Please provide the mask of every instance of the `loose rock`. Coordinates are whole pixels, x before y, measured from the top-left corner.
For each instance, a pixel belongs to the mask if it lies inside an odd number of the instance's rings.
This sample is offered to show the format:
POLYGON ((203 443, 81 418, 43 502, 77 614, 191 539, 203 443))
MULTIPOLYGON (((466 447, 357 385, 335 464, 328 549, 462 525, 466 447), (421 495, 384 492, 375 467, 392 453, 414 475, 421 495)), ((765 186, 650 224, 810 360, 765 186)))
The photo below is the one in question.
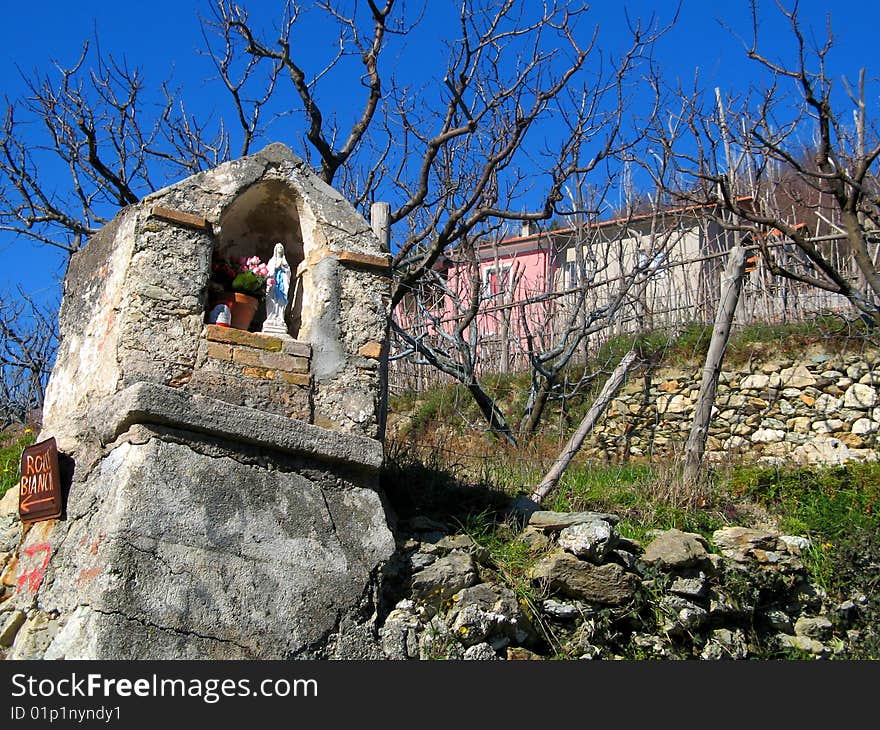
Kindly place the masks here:
POLYGON ((463 659, 468 660, 484 661, 489 660, 498 660, 499 658, 493 647, 486 643, 481 643, 470 647, 464 652, 463 659))
POLYGON ((786 649, 794 649, 821 656, 829 654, 828 648, 818 641, 809 637, 801 636, 794 636, 783 634, 778 634, 777 640, 781 648, 786 649))
POLYGON ((707 541, 699 534, 682 532, 676 529, 659 532, 645 550, 642 559, 645 563, 658 566, 662 569, 669 570, 695 567, 707 559, 707 541))
POLYGON ((673 581, 669 589, 670 592, 686 598, 693 598, 700 599, 705 597, 708 592, 708 585, 705 574, 701 573, 696 577, 676 577, 673 581))
POLYGON ((794 630, 796 635, 818 640, 824 640, 830 638, 833 626, 830 620, 822 616, 816 617, 799 617, 795 623, 794 630))
POLYGON ((606 521, 615 526, 619 520, 619 516, 606 513, 588 512, 571 512, 567 513, 546 511, 540 511, 532 514, 529 520, 529 525, 546 531, 554 531, 563 529, 577 524, 593 522, 597 520, 606 521))
POLYGON ((460 551, 454 551, 438 559, 426 568, 413 575, 411 585, 411 591, 414 599, 436 606, 452 598, 455 593, 476 583, 477 579, 476 567, 471 556, 467 553, 460 551))
POLYGON ((407 599, 399 602, 387 617, 379 633, 383 652, 388 659, 401 660, 418 658, 419 654, 418 634, 421 627, 421 623, 413 601, 407 599))
POLYGON ((544 657, 525 648, 521 647, 508 647, 506 651, 506 659, 510 661, 525 660, 543 660, 544 657))
POLYGON ((15 637, 25 620, 26 616, 24 612, 20 610, 14 610, 3 617, 2 627, 0 625, 0 647, 10 647, 15 637))
POLYGON ((701 653, 701 658, 709 660, 730 659, 739 660, 746 659, 748 655, 748 645, 742 632, 738 630, 718 629, 712 632, 708 641, 701 653))
POLYGON ((576 618, 582 614, 581 608, 577 605, 572 603, 564 602, 553 599, 545 599, 542 604, 543 612, 553 618, 560 620, 568 620, 576 618))
POLYGON ((595 520, 588 522, 578 523, 565 528, 559 533, 558 544, 562 547, 580 558, 598 563, 606 557, 616 543, 616 534, 611 524, 603 520, 595 520))
POLYGON ((521 644, 532 639, 534 632, 522 611, 515 596, 511 590, 505 587, 489 583, 483 583, 463 590, 453 596, 453 604, 447 616, 447 620, 452 622, 451 627, 453 632, 463 644, 470 645, 484 641, 491 643, 496 648, 500 648, 512 642, 521 644))
POLYGON ((559 591, 567 596, 603 604, 618 605, 627 601, 633 597, 638 580, 634 575, 625 571, 621 566, 611 563, 599 566, 580 560, 568 553, 558 552, 544 559, 533 569, 532 577, 536 582, 547 584, 550 589, 559 591))

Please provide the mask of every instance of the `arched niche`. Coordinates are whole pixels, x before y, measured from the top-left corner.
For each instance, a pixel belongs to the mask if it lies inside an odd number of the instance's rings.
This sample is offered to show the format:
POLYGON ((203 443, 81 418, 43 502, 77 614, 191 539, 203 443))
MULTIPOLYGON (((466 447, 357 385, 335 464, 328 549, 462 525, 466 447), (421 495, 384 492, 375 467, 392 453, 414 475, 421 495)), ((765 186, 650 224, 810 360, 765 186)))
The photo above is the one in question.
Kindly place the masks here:
MULTIPOLYGON (((302 292, 297 285, 296 271, 304 256, 304 246, 296 195, 289 185, 279 180, 268 180, 256 183, 238 195, 221 214, 219 235, 215 245, 215 255, 235 263, 242 257, 258 256, 262 262, 268 262, 272 256, 275 244, 279 242, 283 243, 287 260, 291 268, 292 278, 289 295, 292 300, 287 309, 285 317, 289 335, 296 337, 301 327, 302 292)), ((258 331, 265 317, 265 308, 261 304, 250 330, 258 331)))

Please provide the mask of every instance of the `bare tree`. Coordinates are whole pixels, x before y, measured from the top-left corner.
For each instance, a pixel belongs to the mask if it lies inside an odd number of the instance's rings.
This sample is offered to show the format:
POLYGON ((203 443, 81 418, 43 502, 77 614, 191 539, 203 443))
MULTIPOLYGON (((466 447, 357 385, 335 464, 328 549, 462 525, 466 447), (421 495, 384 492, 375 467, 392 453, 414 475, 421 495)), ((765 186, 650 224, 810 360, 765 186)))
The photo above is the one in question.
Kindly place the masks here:
POLYGON ((550 282, 523 277, 524 267, 505 251, 504 265, 499 256, 505 245, 458 246, 440 271, 430 271, 401 303, 394 329, 398 342, 396 358, 416 356, 467 387, 473 394, 490 429, 511 443, 515 442, 510 422, 479 380, 487 374, 500 371, 500 359, 508 348, 530 375, 530 386, 519 435, 530 439, 538 429, 549 401, 571 398, 603 374, 604 369, 582 370, 574 379, 570 376, 581 347, 591 336, 605 333, 622 314, 639 311, 645 289, 656 276, 663 274, 662 261, 681 236, 670 215, 664 222, 656 212, 605 224, 594 222, 535 236, 556 274, 550 282), (570 253, 577 255, 576 267, 556 268, 570 253))
POLYGON ((52 73, 27 76, 28 97, 9 101, 2 140, 0 229, 74 251, 120 207, 131 204, 173 176, 206 168, 228 157, 234 132, 243 155, 279 116, 296 122, 303 135, 302 154, 313 157, 325 182, 341 178, 358 189, 355 202, 366 202, 379 192, 394 203, 389 222, 398 229, 400 281, 394 296, 395 305, 443 252, 488 219, 549 219, 568 177, 594 169, 600 162, 632 142, 623 133, 628 88, 662 30, 633 26, 631 47, 610 62, 597 51, 598 28, 584 26, 588 8, 565 0, 534 6, 518 1, 460 0, 458 37, 449 43, 446 63, 421 80, 391 75, 380 64, 391 37, 405 37, 419 20, 392 0, 379 4, 372 0, 346 14, 328 1, 313 4, 337 39, 336 51, 314 72, 315 58, 304 59, 292 33, 302 20, 299 4, 283 3, 273 38, 265 39, 242 7, 229 0, 214 0, 202 27, 207 53, 225 95, 219 120, 200 120, 185 111, 182 91, 162 85, 162 103, 153 108, 144 73, 88 42, 72 66, 56 62, 52 73), (338 68, 361 77, 363 93, 348 124, 322 106, 321 88, 338 68), (545 149, 530 141, 536 127, 552 117, 562 126, 556 140, 545 149), (67 166, 67 180, 53 189, 41 172, 42 157, 67 166), (540 180, 539 202, 525 212, 521 205, 526 189, 540 180), (35 144, 26 127, 36 122, 45 127, 46 137, 35 144))
POLYGON ((752 95, 727 99, 727 116, 722 104, 707 112, 700 91, 684 95, 681 119, 688 125, 693 152, 680 148, 679 166, 697 184, 684 196, 693 201, 719 200, 731 216, 724 223, 748 233, 774 274, 846 298, 867 320, 880 324, 880 277, 876 269, 876 232, 880 223, 880 187, 877 180, 880 139, 870 117, 872 94, 863 68, 854 84, 843 78, 841 94, 827 68, 834 40, 829 21, 821 44, 811 44, 795 3, 791 9, 778 6, 787 23, 795 51, 791 61, 777 61, 761 47, 779 47, 777 36, 771 43, 760 37, 757 3, 752 3, 752 39, 744 45, 758 78, 752 95), (809 224, 821 220, 821 228, 809 224))
MULTIPOLYGON (((78 59, 69 67, 54 61, 54 71, 25 77, 28 94, 17 100, 8 101, 0 140, 0 231, 73 253, 118 211, 182 174, 190 174, 217 164, 229 157, 230 137, 224 121, 200 120, 188 113, 179 92, 166 82, 151 92, 141 71, 101 51, 98 42, 86 42, 78 59)), ((270 74, 263 97, 247 103, 236 95, 241 79, 234 81, 221 58, 217 66, 235 104, 243 138, 241 152, 245 154, 257 129, 260 111, 275 83, 270 74)), ((253 71, 247 67, 242 73, 246 77, 253 71)))
POLYGON ((48 307, 38 304, 20 289, 16 298, 0 297, 0 392, 0 428, 6 428, 11 425, 28 423, 41 408, 46 383, 49 375, 57 344, 55 323, 48 307))
MULTIPOLYGON (((419 20, 395 0, 354 5, 348 12, 325 0, 312 5, 336 39, 335 50, 324 59, 304 58, 294 35, 304 19, 300 4, 283 3, 273 33, 266 34, 234 0, 214 0, 202 24, 206 51, 225 105, 216 119, 199 119, 186 111, 183 93, 165 82, 156 106, 143 73, 90 43, 72 65, 57 63, 49 74, 28 77, 28 98, 10 101, 0 145, 0 230, 74 252, 120 209, 179 175, 204 169, 229 157, 234 144, 239 155, 247 153, 273 123, 293 123, 303 142, 296 149, 314 163, 324 181, 341 185, 355 204, 364 207, 379 196, 392 202, 389 218, 396 250, 392 310, 432 271, 438 259, 505 220, 543 220, 565 210, 562 191, 568 180, 602 172, 599 166, 632 150, 644 133, 630 126, 627 111, 643 73, 652 79, 651 48, 665 30, 652 21, 631 26, 631 44, 614 58, 598 51, 599 29, 589 24, 588 7, 569 0, 555 0, 538 6, 517 0, 459 0, 458 35, 447 44, 446 62, 423 78, 408 77, 406 68, 390 74, 384 60, 394 39, 405 38, 419 20), (336 114, 326 106, 322 90, 341 72, 359 77, 361 85, 347 114, 336 114), (48 180, 43 159, 66 166, 62 184, 48 180), (36 120, 45 130, 45 138, 35 145, 28 127, 36 120), (536 138, 543 124, 553 122, 553 143, 536 138)), ((461 375, 495 428, 509 431, 499 412, 481 398, 469 363, 460 358, 461 375)), ((467 341, 464 325, 457 348, 467 341)), ((471 302, 460 312, 466 321, 471 302)))
MULTIPOLYGON (((586 371, 572 383, 568 379, 571 363, 577 359, 586 360, 588 342, 591 337, 607 330, 627 312, 637 311, 652 280, 663 271, 667 256, 681 238, 678 215, 667 210, 669 200, 665 194, 673 169, 670 149, 664 147, 659 153, 633 146, 622 151, 625 203, 619 218, 609 221, 600 219, 598 202, 606 200, 612 189, 613 178, 590 192, 583 177, 578 177, 576 187, 567 189, 571 205, 571 228, 566 237, 557 231, 553 236, 564 241, 560 254, 564 254, 564 277, 556 289, 565 293, 547 315, 535 321, 528 306, 520 306, 520 317, 531 381, 528 400, 520 426, 520 433, 531 437, 537 430, 548 402, 553 398, 569 399, 602 373, 586 371), (652 186, 637 194, 628 182, 635 166, 652 186)), ((650 80, 655 89, 659 89, 659 79, 654 75, 650 80)))
POLYGON ((583 42, 577 24, 588 8, 567 3, 544 3, 541 12, 529 17, 522 3, 491 4, 466 0, 460 4, 461 36, 452 47, 444 77, 443 106, 427 114, 416 109, 412 94, 395 94, 396 135, 406 154, 394 176, 396 191, 405 201, 392 212, 391 222, 406 222, 408 230, 394 261, 401 274, 392 300, 395 305, 446 250, 487 220, 540 221, 558 213, 566 181, 592 172, 604 161, 635 145, 640 135, 626 127, 630 86, 650 59, 650 49, 666 28, 634 26, 631 44, 612 65, 588 67, 591 57, 599 61, 596 43, 599 28, 594 28, 583 42), (564 125, 552 146, 542 150, 540 202, 527 207, 522 196, 528 186, 535 186, 535 176, 525 171, 534 167, 535 152, 528 142, 532 132, 552 113, 564 125), (405 158, 417 153, 420 162, 416 176, 405 175, 405 158))
POLYGON ((228 90, 232 93, 244 127, 247 123, 240 99, 251 71, 263 66, 267 70, 271 93, 280 74, 285 74, 290 83, 297 106, 301 110, 305 123, 304 135, 309 148, 317 153, 319 176, 329 184, 357 149, 371 127, 382 97, 382 78, 379 71, 380 56, 386 45, 386 35, 390 33, 406 34, 409 27, 391 16, 395 0, 386 0, 382 7, 372 0, 368 0, 369 25, 365 32, 355 12, 346 15, 329 2, 315 3, 338 33, 337 51, 320 71, 309 77, 292 36, 301 16, 302 8, 289 0, 283 4, 276 38, 269 40, 261 38, 250 21, 247 10, 230 0, 218 0, 212 7, 212 18, 206 19, 206 27, 223 43, 215 44, 206 36, 212 57, 228 90), (341 133, 335 121, 335 115, 328 115, 319 100, 319 86, 322 78, 347 56, 357 55, 362 65, 362 81, 365 91, 360 112, 347 131, 341 133), (228 80, 236 58, 240 58, 245 71, 237 84, 228 80), (389 19, 394 22, 394 28, 388 28, 389 19))
POLYGON ((392 320, 392 330, 400 345, 396 349, 395 358, 415 357, 417 363, 421 360, 464 385, 472 396, 490 430, 509 444, 515 446, 516 440, 505 415, 481 383, 477 371, 477 361, 481 350, 480 333, 476 321, 481 312, 483 297, 479 267, 472 238, 461 241, 456 254, 466 276, 464 282, 458 277, 451 283, 438 271, 432 270, 419 281, 412 294, 403 301, 411 310, 403 315, 403 326, 396 320, 392 320))
POLYGON ((697 482, 702 464, 721 368, 738 302, 743 280, 746 251, 742 246, 736 245, 731 249, 722 279, 720 297, 710 343, 706 357, 699 393, 694 411, 694 417, 685 450, 684 480, 692 484, 697 482))
POLYGON ((662 225, 660 211, 655 209, 651 214, 633 216, 608 224, 576 222, 566 248, 574 253, 573 279, 562 284, 552 297, 557 305, 536 318, 532 299, 518 303, 524 349, 530 371, 530 387, 528 399, 520 425, 520 433, 530 438, 537 431, 548 403, 555 398, 564 400, 571 398, 601 375, 601 371, 585 371, 573 381, 569 377, 570 366, 579 359, 583 362, 586 351, 584 346, 592 336, 606 331, 628 310, 638 309, 645 289, 661 268, 667 252, 677 241, 676 227, 662 225))
POLYGON ((292 37, 302 14, 293 2, 286 2, 273 39, 258 34, 244 9, 229 0, 219 0, 208 23, 221 42, 212 51, 215 58, 244 58, 285 75, 289 84, 275 90, 290 97, 285 114, 295 108, 304 122, 305 153, 315 153, 315 166, 328 184, 341 177, 346 194, 359 206, 379 195, 393 203, 389 219, 399 246, 394 263, 399 276, 391 304, 395 307, 446 252, 490 220, 547 220, 562 199, 561 188, 568 178, 594 170, 600 162, 634 143, 624 130, 628 86, 649 59, 651 47, 665 28, 633 26, 631 46, 608 64, 596 48, 598 28, 580 28, 589 8, 564 0, 536 5, 516 1, 459 0, 459 34, 449 45, 445 67, 433 70, 428 84, 387 74, 382 64, 390 38, 407 35, 420 17, 410 20, 396 0, 368 1, 366 19, 322 1, 315 5, 338 32, 338 52, 310 76, 292 37), (362 96, 353 99, 351 121, 344 123, 321 102, 321 84, 341 65, 362 76, 362 96), (552 147, 542 150, 530 142, 535 129, 552 117, 561 121, 562 130, 552 147), (526 188, 543 176, 538 202, 523 210, 526 188), (536 156, 543 157, 540 170, 533 170, 536 156))

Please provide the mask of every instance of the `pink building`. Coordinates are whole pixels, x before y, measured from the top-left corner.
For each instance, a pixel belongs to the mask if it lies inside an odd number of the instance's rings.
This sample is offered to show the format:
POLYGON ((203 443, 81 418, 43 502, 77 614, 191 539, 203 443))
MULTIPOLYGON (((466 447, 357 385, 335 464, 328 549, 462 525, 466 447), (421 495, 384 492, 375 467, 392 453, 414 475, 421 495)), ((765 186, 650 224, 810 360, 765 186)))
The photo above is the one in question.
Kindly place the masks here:
POLYGON ((576 345, 583 355, 612 334, 712 317, 717 289, 719 261, 733 242, 733 236, 701 209, 689 208, 538 232, 524 224, 521 235, 479 245, 472 251, 454 251, 436 267, 434 274, 405 304, 397 319, 423 340, 449 352, 451 347, 459 357, 467 350, 475 371, 503 371, 524 369, 531 358, 549 358, 576 345))
POLYGON ((555 305, 553 296, 558 268, 556 262, 560 238, 543 233, 531 232, 524 226, 524 235, 475 246, 472 251, 453 251, 438 261, 432 276, 422 281, 417 290, 405 298, 395 314, 397 322, 417 339, 462 364, 465 369, 508 371, 521 356, 534 327, 541 331, 551 321, 555 305))
MULTIPOLYGON (((714 206, 692 206, 541 232, 523 226, 521 235, 475 246, 473 250, 452 251, 396 312, 397 321, 419 342, 427 344, 466 372, 503 372, 526 369, 530 362, 552 360, 577 347, 575 360, 584 358, 612 335, 663 328, 673 329, 690 322, 712 323, 727 251, 739 240, 748 245, 748 238, 721 225, 722 211, 714 206)), ((771 321, 809 316, 814 312, 842 306, 824 293, 772 276, 760 260, 746 279, 737 316, 738 322, 771 321)))

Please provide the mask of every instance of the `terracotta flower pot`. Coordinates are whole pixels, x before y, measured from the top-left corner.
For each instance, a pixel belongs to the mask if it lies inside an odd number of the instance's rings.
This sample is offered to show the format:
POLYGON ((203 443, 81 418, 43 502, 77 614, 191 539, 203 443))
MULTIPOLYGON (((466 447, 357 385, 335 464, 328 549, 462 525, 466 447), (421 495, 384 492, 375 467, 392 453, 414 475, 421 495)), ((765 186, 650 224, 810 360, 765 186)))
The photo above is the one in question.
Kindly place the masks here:
POLYGON ((259 300, 254 297, 238 292, 234 292, 231 308, 232 319, 231 324, 233 328, 248 330, 259 306, 259 300))

